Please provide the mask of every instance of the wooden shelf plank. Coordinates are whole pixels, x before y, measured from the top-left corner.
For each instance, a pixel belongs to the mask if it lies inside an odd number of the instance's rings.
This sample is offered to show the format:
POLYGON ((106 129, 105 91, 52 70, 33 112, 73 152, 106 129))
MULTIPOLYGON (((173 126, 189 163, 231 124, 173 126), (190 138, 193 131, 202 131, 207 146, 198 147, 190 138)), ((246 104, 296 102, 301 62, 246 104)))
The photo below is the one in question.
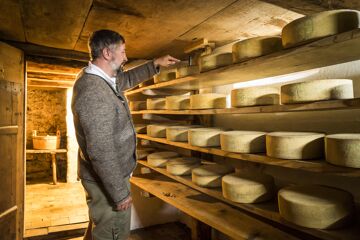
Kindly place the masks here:
POLYGON ((145 139, 156 142, 170 145, 178 147, 201 152, 229 158, 269 165, 277 166, 294 169, 302 170, 306 171, 339 176, 352 177, 360 177, 360 169, 342 167, 334 166, 329 164, 323 160, 313 160, 309 161, 295 160, 278 159, 269 157, 264 154, 249 154, 233 153, 224 151, 219 148, 207 148, 192 146, 187 143, 181 142, 175 142, 169 141, 164 138, 156 138, 150 137, 144 134, 137 134, 137 137, 141 139, 145 139))
POLYGON ((255 235, 258 239, 274 239, 283 240, 297 239, 297 238, 276 228, 253 217, 239 210, 235 210, 230 206, 177 182, 158 174, 146 174, 138 176, 134 176, 130 179, 131 183, 148 192, 182 211, 200 221, 235 239, 253 239, 255 235))
POLYGON ((131 114, 161 114, 184 115, 202 115, 225 114, 243 114, 266 113, 289 112, 312 111, 338 110, 353 109, 360 108, 360 98, 354 98, 356 99, 338 100, 321 101, 310 103, 298 104, 280 105, 258 106, 250 107, 234 108, 216 109, 194 110, 150 110, 132 111, 131 114))
POLYGON ((170 88, 193 90, 210 87, 230 84, 283 75, 307 70, 322 67, 348 62, 360 59, 360 44, 360 29, 356 29, 351 31, 328 37, 299 47, 284 50, 268 55, 257 58, 244 62, 231 65, 195 75, 156 84, 128 91, 124 94, 127 96, 138 93, 145 89, 170 88))
POLYGON ((32 149, 28 149, 27 148, 26 153, 66 153, 67 151, 67 149, 60 149, 48 150, 32 149))

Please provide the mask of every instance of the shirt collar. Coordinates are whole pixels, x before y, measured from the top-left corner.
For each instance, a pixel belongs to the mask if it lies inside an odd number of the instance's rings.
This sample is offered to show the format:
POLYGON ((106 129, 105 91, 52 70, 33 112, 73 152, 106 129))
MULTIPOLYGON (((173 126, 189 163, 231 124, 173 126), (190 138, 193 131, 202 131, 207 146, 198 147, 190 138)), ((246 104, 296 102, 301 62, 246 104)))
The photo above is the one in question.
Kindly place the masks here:
POLYGON ((99 67, 97 65, 90 62, 89 63, 87 67, 86 67, 84 71, 87 73, 93 74, 98 76, 102 78, 106 81, 116 90, 116 77, 111 77, 106 73, 99 67))

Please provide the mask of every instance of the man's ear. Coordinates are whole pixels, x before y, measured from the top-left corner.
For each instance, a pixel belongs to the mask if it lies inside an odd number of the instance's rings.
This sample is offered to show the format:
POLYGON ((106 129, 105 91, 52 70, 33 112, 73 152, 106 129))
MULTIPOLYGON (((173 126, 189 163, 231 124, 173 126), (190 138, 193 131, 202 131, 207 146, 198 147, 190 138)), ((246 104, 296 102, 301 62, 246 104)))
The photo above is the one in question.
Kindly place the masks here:
POLYGON ((104 59, 107 60, 111 60, 111 52, 109 48, 106 47, 102 49, 102 54, 104 59))

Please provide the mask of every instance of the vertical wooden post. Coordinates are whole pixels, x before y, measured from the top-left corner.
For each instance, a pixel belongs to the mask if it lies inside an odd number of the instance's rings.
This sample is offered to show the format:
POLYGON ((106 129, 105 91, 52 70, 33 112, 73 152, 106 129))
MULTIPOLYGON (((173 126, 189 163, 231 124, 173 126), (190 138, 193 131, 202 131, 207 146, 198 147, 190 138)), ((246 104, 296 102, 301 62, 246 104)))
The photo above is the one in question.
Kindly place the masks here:
POLYGON ((211 236, 211 230, 212 228, 204 223, 194 218, 191 218, 191 239, 194 240, 208 240, 212 239, 211 236))
POLYGON ((51 153, 52 159, 52 168, 53 182, 55 186, 57 183, 57 174, 56 159, 56 155, 55 153, 51 153))

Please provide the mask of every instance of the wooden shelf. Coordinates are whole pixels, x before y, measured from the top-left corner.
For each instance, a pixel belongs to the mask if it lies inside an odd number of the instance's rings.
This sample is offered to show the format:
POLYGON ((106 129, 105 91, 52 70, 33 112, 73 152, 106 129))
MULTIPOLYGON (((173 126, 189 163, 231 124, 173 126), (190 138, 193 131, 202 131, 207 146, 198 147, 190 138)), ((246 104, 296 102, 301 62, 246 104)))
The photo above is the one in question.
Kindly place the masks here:
POLYGON ((150 110, 132 111, 131 114, 161 114, 184 115, 202 115, 225 114, 242 114, 265 113, 290 112, 311 111, 339 110, 352 109, 360 108, 360 98, 356 98, 354 99, 340 100, 336 100, 322 101, 310 103, 298 104, 280 105, 258 106, 250 107, 234 108, 216 109, 194 110, 150 110))
POLYGON ((26 153, 48 153, 52 154, 57 153, 66 153, 67 151, 67 149, 62 149, 46 150, 32 149, 28 149, 27 148, 26 153))
POLYGON ((207 195, 215 198, 219 200, 237 208, 245 210, 253 214, 255 214, 299 231, 303 232, 322 239, 357 239, 360 234, 360 229, 357 225, 350 228, 346 228, 345 230, 332 231, 324 230, 319 230, 300 227, 286 221, 281 218, 278 209, 276 198, 272 201, 263 203, 251 204, 242 204, 233 202, 223 197, 222 193, 221 188, 207 188, 201 187, 195 184, 191 180, 191 176, 176 176, 169 173, 163 168, 158 168, 150 166, 145 160, 138 160, 137 162, 142 165, 149 168, 170 178, 207 195))
POLYGON ((360 29, 356 29, 351 31, 328 37, 299 47, 284 50, 268 55, 257 58, 244 62, 231 65, 195 75, 156 84, 128 91, 124 94, 127 96, 138 93, 146 89, 155 89, 160 88, 194 90, 210 87, 230 84, 283 75, 342 63, 348 62, 360 59, 360 29))
MULTIPOLYGON (((202 147, 192 146, 187 143, 181 142, 175 142, 169 141, 164 138, 156 138, 150 137, 144 134, 137 134, 137 138, 143 139, 178 147, 219 156, 229 158, 251 162, 282 167, 287 168, 319 173, 324 174, 328 174, 337 176, 354 177, 360 177, 360 169, 341 167, 334 166, 329 164, 323 160, 314 160, 308 161, 294 160, 278 159, 269 157, 264 154, 249 154, 233 153, 224 151, 219 148, 206 148, 202 147)), ((232 161, 232 163, 235 167, 236 161, 232 161)))
POLYGON ((161 199, 165 202, 177 208, 183 212, 200 221, 235 239, 254 239, 254 237, 261 239, 293 240, 297 238, 267 223, 261 221, 254 217, 249 215, 243 211, 234 209, 230 206, 202 193, 170 179, 162 175, 152 173, 134 176, 130 179, 131 183, 161 199))

